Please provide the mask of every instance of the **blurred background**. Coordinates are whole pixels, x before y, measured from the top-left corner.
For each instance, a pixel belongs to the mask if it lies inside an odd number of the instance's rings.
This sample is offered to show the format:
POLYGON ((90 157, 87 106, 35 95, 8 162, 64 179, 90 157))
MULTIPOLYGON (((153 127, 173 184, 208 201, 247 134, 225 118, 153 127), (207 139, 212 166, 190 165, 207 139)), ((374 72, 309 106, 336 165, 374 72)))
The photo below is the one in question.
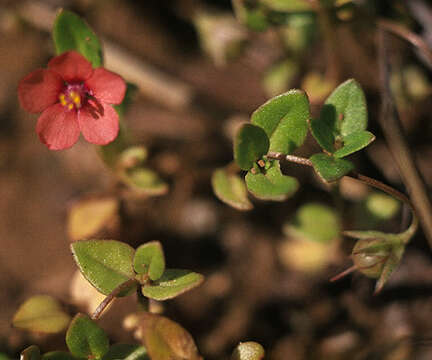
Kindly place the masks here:
MULTIPOLYGON (((206 283, 189 293, 155 307, 190 331, 205 359, 226 359, 239 341, 253 340, 261 343, 267 351, 266 359, 344 359, 427 360, 432 358, 432 274, 431 251, 421 229, 414 238, 397 270, 380 295, 372 297, 374 282, 358 273, 331 284, 328 279, 352 265, 349 255, 354 242, 341 236, 341 229, 375 229, 396 232, 404 230, 406 210, 395 200, 353 181, 344 180, 337 186, 324 186, 309 168, 283 163, 283 172, 298 177, 301 187, 292 198, 282 203, 251 200, 255 208, 244 213, 219 201, 211 189, 212 172, 232 161, 232 138, 235 131, 266 99, 294 87, 307 90, 315 117, 323 101, 340 82, 354 77, 364 88, 368 102, 369 128, 378 137, 370 147, 351 157, 360 172, 407 191, 379 124, 380 86, 377 44, 377 22, 385 20, 409 30, 432 47, 432 6, 427 0, 334 0, 322 1, 318 11, 309 1, 273 0, 249 1, 185 0, 143 1, 121 0, 0 0, 0 284, 0 351, 13 357, 26 346, 37 341, 45 352, 64 347, 64 335, 48 336, 30 334, 11 328, 10 321, 17 308, 27 297, 39 293, 52 295, 63 301, 72 315, 77 310, 91 312, 99 298, 78 275, 68 244, 80 237, 119 239, 135 246, 154 239, 162 242, 169 267, 188 268, 206 275, 206 283), (148 154, 146 163, 168 186, 162 191, 135 195, 118 182, 91 145, 81 139, 72 149, 53 153, 40 143, 35 132, 36 117, 19 108, 16 91, 19 80, 30 71, 44 66, 54 53, 50 31, 57 8, 66 8, 82 15, 104 42, 106 66, 137 85, 139 90, 124 119, 137 143, 144 145, 148 154), (70 224, 73 211, 95 199, 107 200, 95 224, 70 224)), ((388 37, 388 59, 392 64, 390 80, 406 138, 430 195, 432 183, 431 61, 424 52, 394 35, 388 37)), ((124 328, 124 317, 135 310, 134 298, 118 300, 100 322, 115 342, 133 341, 133 333, 124 328)), ((296 154, 307 157, 320 149, 311 137, 296 154)))

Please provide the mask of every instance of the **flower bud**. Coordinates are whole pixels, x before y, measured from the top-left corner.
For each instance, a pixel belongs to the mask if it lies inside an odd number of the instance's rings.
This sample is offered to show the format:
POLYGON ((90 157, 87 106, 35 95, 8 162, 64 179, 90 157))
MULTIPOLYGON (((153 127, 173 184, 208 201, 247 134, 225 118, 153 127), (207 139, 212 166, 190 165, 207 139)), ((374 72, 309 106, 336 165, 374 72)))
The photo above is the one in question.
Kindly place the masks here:
POLYGON ((385 264, 390 254, 391 248, 385 240, 376 238, 370 238, 368 239, 362 239, 358 240, 352 251, 352 258, 356 269, 368 277, 373 278, 379 278, 383 270, 385 264))

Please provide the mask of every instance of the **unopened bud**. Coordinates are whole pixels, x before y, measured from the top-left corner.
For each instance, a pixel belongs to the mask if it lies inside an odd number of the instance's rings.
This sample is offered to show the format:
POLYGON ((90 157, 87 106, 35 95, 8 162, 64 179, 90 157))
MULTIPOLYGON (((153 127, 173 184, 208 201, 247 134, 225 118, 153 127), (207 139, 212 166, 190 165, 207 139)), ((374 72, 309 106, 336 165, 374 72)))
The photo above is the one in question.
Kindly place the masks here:
POLYGON ((358 240, 352 251, 352 258, 356 269, 368 277, 373 278, 379 278, 382 272, 384 266, 390 254, 391 248, 386 244, 385 240, 373 238, 369 239, 362 239, 358 240))

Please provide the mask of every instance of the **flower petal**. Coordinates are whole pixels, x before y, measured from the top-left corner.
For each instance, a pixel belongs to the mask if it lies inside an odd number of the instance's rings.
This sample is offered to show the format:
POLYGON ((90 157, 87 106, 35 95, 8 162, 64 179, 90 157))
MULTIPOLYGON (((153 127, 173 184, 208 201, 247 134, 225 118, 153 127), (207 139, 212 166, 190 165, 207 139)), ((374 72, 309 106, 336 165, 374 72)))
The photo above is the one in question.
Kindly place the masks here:
POLYGON ((85 139, 91 143, 99 145, 105 145, 112 141, 117 137, 119 129, 119 120, 118 115, 112 106, 102 102, 98 104, 91 100, 81 109, 80 109, 78 117, 79 125, 85 139))
POLYGON ((98 68, 94 70, 94 71, 92 76, 85 82, 87 87, 92 91, 94 96, 101 101, 105 102, 109 104, 120 104, 124 97, 126 90, 126 83, 120 75, 114 73, 103 68, 98 68))
POLYGON ((36 130, 42 143, 44 143, 50 150, 60 150, 69 148, 77 142, 80 132, 77 119, 77 114, 76 110, 68 110, 60 104, 55 104, 55 105, 48 107, 41 115, 38 120, 36 130))
POLYGON ((56 72, 62 76, 65 81, 70 82, 82 82, 88 79, 92 75, 93 71, 91 63, 83 56, 79 53, 75 51, 69 51, 62 54, 51 59, 48 64, 48 68, 56 72))
POLYGON ((18 96, 21 106, 27 111, 31 113, 37 113, 44 110, 58 101, 58 97, 64 85, 62 78, 56 73, 49 70, 42 69, 38 69, 25 76, 20 82, 18 86, 18 96))

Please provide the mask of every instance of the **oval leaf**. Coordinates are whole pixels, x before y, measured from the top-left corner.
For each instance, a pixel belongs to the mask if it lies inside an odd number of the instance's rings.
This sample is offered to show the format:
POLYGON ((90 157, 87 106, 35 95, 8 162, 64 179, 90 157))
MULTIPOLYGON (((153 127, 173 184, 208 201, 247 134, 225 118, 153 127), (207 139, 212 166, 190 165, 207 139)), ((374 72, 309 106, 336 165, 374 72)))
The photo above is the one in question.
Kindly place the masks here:
POLYGON ((68 215, 67 226, 68 234, 72 241, 75 241, 88 238, 96 234, 107 227, 114 222, 119 210, 119 205, 117 199, 106 197, 101 198, 93 197, 86 199, 80 200, 71 207, 68 215))
POLYGON ((159 315, 148 313, 143 313, 140 328, 142 331, 144 344, 152 360, 200 360, 202 359, 191 335, 181 326, 177 323, 165 317, 159 315))
POLYGON ((40 350, 36 345, 31 345, 22 351, 20 355, 20 360, 39 360, 41 359, 41 355, 40 350))
MULTIPOLYGON (((134 249, 125 243, 113 240, 87 240, 73 243, 71 247, 74 258, 84 277, 98 290, 107 296, 110 293, 117 287, 128 280, 135 277, 133 269, 133 263, 134 249)), ((119 296, 126 295, 133 290, 131 289, 120 294, 119 296)))
POLYGON ((103 329, 101 328, 85 314, 77 314, 72 321, 66 334, 66 343, 70 352, 75 356, 81 358, 91 358, 100 359, 109 350, 109 340, 103 329))
POLYGON ((61 351, 53 351, 46 353, 42 356, 42 360, 76 360, 76 358, 69 353, 61 351))
POLYGON ((263 347, 258 343, 254 342, 245 342, 239 344, 234 351, 231 357, 231 360, 260 360, 264 359, 265 352, 263 347))
POLYGON ((239 210, 250 210, 254 207, 247 197, 247 191, 246 186, 243 179, 241 179, 238 175, 234 174, 230 174, 225 168, 221 168, 214 171, 211 179, 212 183, 213 190, 215 194, 220 200, 233 207, 239 210))
POLYGON ((375 140, 375 136, 371 132, 367 131, 358 131, 348 135, 343 138, 343 143, 344 143, 343 147, 334 152, 333 156, 337 158, 342 158, 360 150, 368 146, 371 142, 375 140))
POLYGON ((312 162, 314 169, 323 181, 332 182, 338 180, 347 174, 354 169, 354 165, 350 161, 342 159, 337 159, 331 156, 324 154, 316 154, 310 157, 310 161, 312 162))
POLYGON ((164 256, 163 249, 159 241, 153 241, 142 245, 137 248, 135 254, 133 262, 136 273, 141 274, 148 274, 149 278, 154 281, 160 278, 164 272, 165 268, 165 260, 164 256))
POLYGON ((62 310, 61 306, 57 300, 49 296, 43 295, 38 295, 32 297, 23 303, 15 314, 12 323, 14 327, 35 332, 50 333, 56 333, 60 332, 66 328, 70 320, 70 316, 62 310))
POLYGON ((96 35, 84 20, 72 12, 65 10, 61 10, 55 19, 52 33, 57 54, 60 54, 70 50, 78 51, 92 63, 93 67, 99 67, 103 64, 101 45, 96 35))
POLYGON ((238 131, 234 140, 234 159, 241 169, 248 170, 252 168, 255 162, 263 157, 267 152, 269 148, 269 140, 265 131, 261 127, 250 124, 243 124, 238 131))
POLYGON ((332 154, 335 150, 335 136, 337 133, 334 128, 332 124, 328 123, 321 116, 320 118, 312 119, 310 120, 309 125, 312 134, 315 139, 321 147, 324 150, 332 154))
POLYGON ((310 116, 309 101, 305 93, 300 90, 291 90, 287 92, 271 99, 257 109, 252 115, 251 122, 263 128, 270 140, 270 151, 280 152, 288 154, 293 151, 303 143, 307 134, 308 126, 307 121, 310 116))
POLYGON ((253 174, 250 170, 245 178, 247 187, 252 194, 259 199, 266 200, 282 201, 294 194, 297 190, 299 185, 297 180, 290 176, 286 176, 281 173, 279 161, 275 161, 265 173, 261 173, 253 174))
POLYGON ((159 175, 153 171, 149 169, 145 168, 134 168, 125 171, 121 177, 122 181, 132 190, 137 194, 140 195, 156 196, 165 194, 168 190, 168 185, 160 179, 159 175))
POLYGON ((335 210, 327 206, 317 203, 310 203, 302 206, 297 211, 294 219, 288 226, 284 227, 284 231, 290 234, 299 235, 308 239, 309 240, 324 243, 328 243, 338 238, 341 230, 340 224, 340 220, 335 210))
POLYGON ((142 294, 147 297, 156 300, 165 300, 173 298, 182 294, 200 285, 204 279, 203 275, 188 270, 172 269, 167 269, 159 280, 155 281, 151 286, 142 286, 142 294))
POLYGON ((108 352, 104 355, 103 360, 119 360, 117 359, 126 360, 149 360, 146 348, 143 346, 135 344, 115 344, 110 348, 108 352))
POLYGON ((371 215, 375 218, 381 220, 388 220, 395 216, 399 210, 401 205, 399 201, 392 197, 383 193, 371 193, 366 200, 366 208, 371 215))
POLYGON ((320 115, 320 120, 327 124, 332 130, 334 134, 343 136, 344 137, 352 133, 359 131, 366 130, 368 120, 365 96, 361 87, 354 79, 349 79, 338 86, 326 100, 320 115))

